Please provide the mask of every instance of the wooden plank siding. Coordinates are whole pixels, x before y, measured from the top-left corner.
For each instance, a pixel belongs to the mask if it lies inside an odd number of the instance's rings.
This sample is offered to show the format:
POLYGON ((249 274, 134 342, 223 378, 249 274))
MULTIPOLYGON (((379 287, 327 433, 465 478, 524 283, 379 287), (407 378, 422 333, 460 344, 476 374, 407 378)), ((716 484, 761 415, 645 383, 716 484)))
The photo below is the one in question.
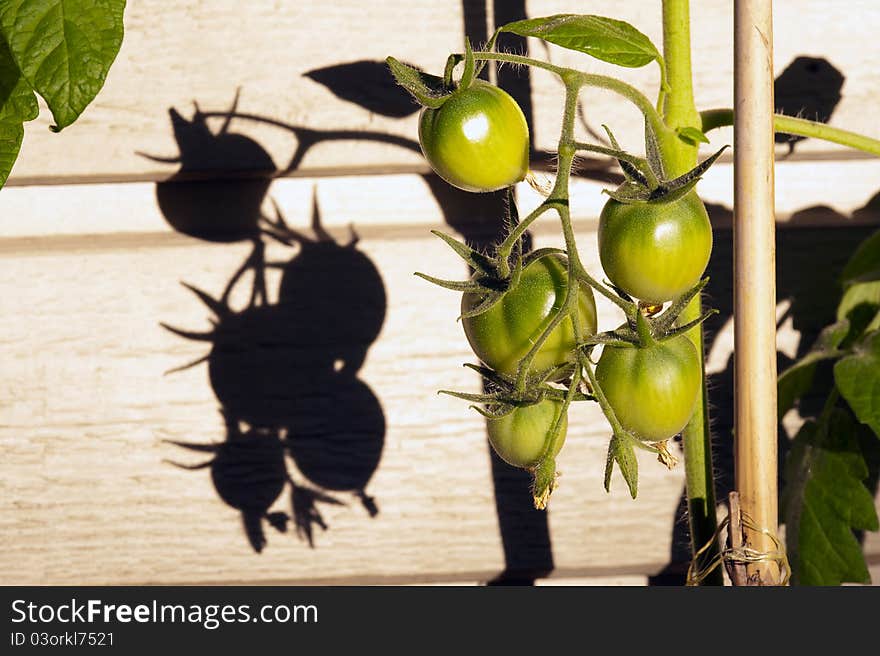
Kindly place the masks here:
MULTIPOLYGON (((572 411, 568 441, 560 457, 561 483, 546 513, 529 510, 528 480, 490 457, 483 419, 463 402, 435 393, 439 388, 478 391, 481 382, 461 364, 473 359, 456 318, 459 296, 415 278, 414 271, 461 279, 466 268, 430 231, 437 227, 485 244, 497 236, 500 198, 457 193, 430 175, 414 145, 416 115, 390 117, 341 99, 305 73, 359 60, 382 61, 388 54, 435 71, 468 31, 491 24, 493 12, 476 1, 363 3, 343 0, 325 8, 309 3, 144 0, 127 8, 125 43, 104 90, 76 125, 52 135, 47 110, 28 129, 21 158, 0 198, 0 477, 0 584, 389 583, 485 582, 497 579, 640 585, 664 571, 679 576, 688 550, 681 507, 684 467, 669 471, 641 453, 639 499, 631 501, 617 473, 609 495, 601 487, 608 433, 598 408, 582 403, 572 411), (235 357, 168 373, 209 353, 215 344, 167 331, 161 324, 208 333, 219 315, 180 282, 219 299, 255 246, 248 238, 229 243, 192 236, 199 221, 235 221, 276 213, 273 201, 291 227, 311 239, 315 207, 333 242, 282 245, 263 236, 267 305, 277 307, 282 287, 295 290, 295 314, 265 312, 225 333, 224 348, 251 347, 263 358, 235 378, 217 367, 242 365, 235 357), (172 444, 223 444, 227 434, 220 401, 247 403, 266 376, 283 382, 300 426, 361 421, 363 441, 279 456, 277 435, 262 435, 267 448, 255 454, 224 451, 227 468, 184 470, 216 456, 172 444), (281 533, 265 517, 248 520, 222 499, 267 497, 266 514, 310 515, 304 487, 328 496, 314 502, 313 545, 292 523, 281 533), (238 111, 262 120, 233 119, 221 138, 222 116, 212 116, 203 130, 193 123, 193 99, 204 112, 228 110, 238 88, 238 111), (344 316, 320 294, 327 287, 354 316, 344 316), (292 170, 284 170, 303 144, 313 143, 292 170), (142 155, 182 156, 183 162, 158 163, 142 155), (267 544, 256 552, 257 526, 261 526, 267 544), (168 108, 179 111, 175 135, 168 108), (293 481, 275 480, 285 468, 293 481), (340 475, 356 471, 357 484, 340 475)), ((780 363, 804 351, 833 315, 835 276, 856 244, 880 224, 880 163, 808 139, 777 165, 780 363)), ((880 21, 876 3, 850 1, 835 22, 824 19, 819 2, 775 2, 777 70, 801 55, 827 58, 847 79, 831 122, 880 137, 874 112, 880 79, 863 45, 880 21)), ((721 494, 731 487, 731 168, 728 160, 715 166, 700 184, 717 228, 709 302, 722 312, 709 323, 708 357, 721 494)), ((697 100, 704 106, 730 105, 732 63, 730 2, 694 2, 695 48, 709 51, 694 59, 697 100)), ((615 172, 605 161, 585 160, 571 199, 580 251, 588 270, 602 276, 595 247, 597 216, 615 172)), ((527 90, 538 150, 552 149, 558 127, 558 84, 535 73, 527 90)), ((639 117, 610 95, 590 93, 583 101, 588 122, 608 122, 625 144, 639 149, 639 117)), ((587 0, 575 11, 616 15, 637 25, 659 43, 659 1, 618 7, 587 0)), ((531 16, 572 11, 570 2, 544 0, 498 4, 531 16)), ((247 307, 254 279, 250 272, 231 285, 229 322, 247 307)), ((560 245, 556 223, 548 216, 532 231, 534 246, 560 245)), ((605 65, 554 48, 553 61, 610 73, 605 65)), ((623 73, 646 91, 656 86, 656 66, 623 73)), ((609 329, 621 320, 612 305, 599 300, 600 326, 609 329)), ((880 536, 868 534, 864 546, 874 570, 880 561, 880 536)), ((529 186, 516 190, 523 211, 539 201, 529 186)), ((784 422, 790 431, 800 422, 795 411, 784 422)))

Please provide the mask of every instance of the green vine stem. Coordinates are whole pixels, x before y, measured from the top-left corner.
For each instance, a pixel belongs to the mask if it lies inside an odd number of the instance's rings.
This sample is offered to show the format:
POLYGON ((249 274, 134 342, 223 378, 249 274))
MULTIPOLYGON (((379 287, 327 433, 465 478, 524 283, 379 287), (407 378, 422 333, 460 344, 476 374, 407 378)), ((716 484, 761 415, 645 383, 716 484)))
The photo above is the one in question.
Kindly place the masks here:
MULTIPOLYGON (((880 156, 880 140, 875 139, 828 125, 824 123, 777 114, 774 117, 774 128, 776 132, 820 139, 846 146, 869 153, 880 156)), ((717 128, 733 125, 734 113, 731 108, 705 110, 700 113, 702 131, 705 133, 717 128)))
MULTIPOLYGON (((687 502, 692 555, 694 555, 706 545, 710 545, 705 553, 713 559, 718 553, 716 505, 708 414, 708 396, 704 373, 701 396, 692 418, 682 433, 685 467, 687 502)), ((675 128, 702 127, 701 115, 696 110, 693 95, 690 50, 690 21, 688 0, 663 0, 663 46, 670 89, 664 99, 664 117, 668 130, 675 134, 675 128)), ((676 136, 669 138, 668 132, 658 137, 664 162, 671 175, 681 175, 697 163, 697 146, 689 145, 676 136)), ((698 294, 680 315, 679 321, 684 325, 702 315, 701 299, 698 294)), ((701 324, 686 333, 698 351, 704 371, 703 329, 701 324)), ((718 569, 702 581, 706 585, 723 585, 723 573, 718 569)))

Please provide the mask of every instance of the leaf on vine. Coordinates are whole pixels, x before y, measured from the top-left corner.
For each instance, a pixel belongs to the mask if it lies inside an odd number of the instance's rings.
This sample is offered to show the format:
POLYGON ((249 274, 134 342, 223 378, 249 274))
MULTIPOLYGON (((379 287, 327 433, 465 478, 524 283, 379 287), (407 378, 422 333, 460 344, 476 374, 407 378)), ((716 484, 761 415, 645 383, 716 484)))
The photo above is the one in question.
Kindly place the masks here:
POLYGON ((116 57, 123 39, 123 14, 126 0, 11 0, 0 4, 0 30, 19 69, 29 85, 45 99, 57 123, 52 129, 58 131, 74 122, 103 86, 109 69, 116 57))
POLYGON ((638 464, 631 438, 627 436, 614 435, 609 444, 604 480, 604 485, 606 492, 610 492, 610 486, 614 463, 617 463, 628 486, 632 499, 637 498, 638 476, 638 464))
POLYGON ((414 67, 404 64, 392 57, 388 57, 386 61, 397 83, 407 91, 420 103, 425 106, 436 109, 442 105, 450 94, 446 88, 442 78, 425 73, 414 67))
POLYGON ((839 360, 834 367, 834 375, 835 383, 841 394, 850 406, 860 422, 867 425, 880 437, 880 331, 875 331, 868 334, 857 344, 853 347, 852 353, 839 360))
POLYGON ((796 400, 808 392, 813 382, 818 362, 839 357, 845 353, 837 349, 849 332, 849 322, 845 319, 823 329, 815 343, 806 355, 787 369, 779 376, 777 384, 778 405, 777 406, 779 420, 794 406, 796 400))
POLYGON ((851 283, 844 293, 837 310, 837 316, 839 320, 846 318, 852 323, 851 336, 853 340, 869 330, 880 328, 880 280, 876 281, 851 283))
POLYGON ((841 279, 845 287, 861 282, 875 281, 880 280, 880 230, 860 244, 842 271, 841 279))
POLYGON ((857 427, 847 412, 836 408, 819 423, 811 421, 804 424, 794 440, 785 465, 785 483, 782 500, 786 529, 787 550, 793 573, 793 583, 801 585, 839 585, 844 582, 869 583, 870 578, 859 543, 852 530, 878 530, 878 520, 872 496, 863 482, 870 474, 858 443, 857 427))
POLYGON ((681 140, 690 145, 697 146, 701 143, 709 144, 710 142, 708 138, 700 129, 693 127, 686 127, 682 128, 677 128, 676 133, 681 140))
POLYGON ((606 62, 626 67, 635 68, 642 67, 660 58, 660 53, 648 37, 628 23, 610 18, 592 15, 559 14, 551 16, 517 21, 503 26, 502 30, 525 37, 535 37, 563 47, 584 53, 606 62))
POLYGON ((38 114, 37 100, 32 90, 22 76, 4 40, 0 37, 0 188, 4 185, 18 156, 24 133, 23 123, 34 119, 38 114))

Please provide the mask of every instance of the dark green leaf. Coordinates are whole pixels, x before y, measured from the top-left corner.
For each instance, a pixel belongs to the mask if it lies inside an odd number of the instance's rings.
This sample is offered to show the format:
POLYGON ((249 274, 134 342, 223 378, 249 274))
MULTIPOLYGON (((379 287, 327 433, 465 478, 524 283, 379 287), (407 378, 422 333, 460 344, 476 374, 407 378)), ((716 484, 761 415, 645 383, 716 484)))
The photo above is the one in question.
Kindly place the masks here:
POLYGON ((626 22, 593 15, 560 14, 547 17, 522 20, 504 25, 502 30, 526 37, 536 37, 563 47, 581 52, 610 63, 626 67, 636 68, 644 66, 660 58, 659 52, 647 36, 626 22))
POLYGON ((848 286, 837 308, 837 315, 838 321, 847 318, 855 323, 853 313, 857 312, 864 316, 868 316, 868 320, 863 322, 868 324, 880 308, 880 281, 852 283, 848 286))
POLYGON ((837 349, 849 332, 849 322, 845 319, 823 329, 812 348, 806 355, 783 372, 778 379, 778 406, 778 416, 780 420, 794 405, 796 400, 808 392, 812 384, 818 362, 839 357, 844 354, 837 349))
POLYGON ((846 287, 860 281, 875 281, 880 279, 880 230, 861 243, 844 268, 840 278, 846 287))
POLYGON ((853 410, 859 421, 867 425, 880 437, 880 331, 875 331, 867 335, 862 341, 855 345, 851 354, 839 360, 834 367, 834 380, 841 394, 853 410))
POLYGON ((785 483, 782 500, 786 529, 787 550, 793 573, 792 583, 803 585, 839 585, 844 582, 869 583, 870 578, 859 543, 852 529, 877 530, 878 520, 872 496, 863 483, 869 473, 857 441, 857 427, 845 411, 838 409, 831 412, 818 424, 811 421, 804 424, 792 444, 785 466, 785 483))
POLYGON ((404 64, 392 57, 387 57, 386 62, 398 83, 412 95, 418 102, 427 107, 438 109, 450 94, 444 84, 443 78, 431 75, 404 64))
POLYGON ((706 135, 699 129, 692 127, 686 127, 682 128, 677 128, 676 132, 681 140, 690 145, 696 146, 700 143, 708 144, 710 142, 706 135))
POLYGON ((611 477, 614 463, 617 463, 628 486, 632 499, 637 498, 638 478, 638 463, 631 437, 614 435, 610 441, 605 471, 604 484, 606 492, 610 492, 611 477))
POLYGON ((32 90, 22 76, 4 40, 0 36, 0 188, 4 185, 17 158, 24 134, 23 122, 33 120, 38 114, 37 100, 32 90))
POLYGON ((24 78, 46 101, 56 122, 54 129, 59 130, 73 123, 100 90, 122 43, 125 0, 7 0, 0 4, 0 30, 24 78))

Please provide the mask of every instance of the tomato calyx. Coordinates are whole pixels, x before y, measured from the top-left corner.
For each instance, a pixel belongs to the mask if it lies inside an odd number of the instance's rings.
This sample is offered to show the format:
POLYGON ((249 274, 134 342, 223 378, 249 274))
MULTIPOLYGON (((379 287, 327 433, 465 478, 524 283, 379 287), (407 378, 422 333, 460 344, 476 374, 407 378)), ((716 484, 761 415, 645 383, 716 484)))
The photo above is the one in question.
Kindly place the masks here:
POLYGON ((704 174, 729 146, 726 145, 685 173, 672 179, 668 178, 662 159, 656 134, 650 124, 646 120, 645 131, 646 157, 633 156, 622 150, 610 129, 603 125, 612 145, 612 149, 586 144, 578 144, 578 149, 609 154, 616 158, 624 174, 625 181, 614 190, 602 190, 609 196, 619 202, 628 204, 645 203, 669 203, 682 197, 692 190, 704 174))
POLYGON ((671 302, 665 310, 659 311, 657 305, 640 303, 634 317, 618 328, 588 337, 581 346, 585 353, 590 354, 596 345, 622 346, 637 346, 646 347, 654 343, 667 341, 685 333, 699 325, 719 311, 709 307, 696 319, 681 325, 676 325, 679 317, 693 298, 699 294, 709 281, 708 277, 703 279, 689 290, 671 302))

